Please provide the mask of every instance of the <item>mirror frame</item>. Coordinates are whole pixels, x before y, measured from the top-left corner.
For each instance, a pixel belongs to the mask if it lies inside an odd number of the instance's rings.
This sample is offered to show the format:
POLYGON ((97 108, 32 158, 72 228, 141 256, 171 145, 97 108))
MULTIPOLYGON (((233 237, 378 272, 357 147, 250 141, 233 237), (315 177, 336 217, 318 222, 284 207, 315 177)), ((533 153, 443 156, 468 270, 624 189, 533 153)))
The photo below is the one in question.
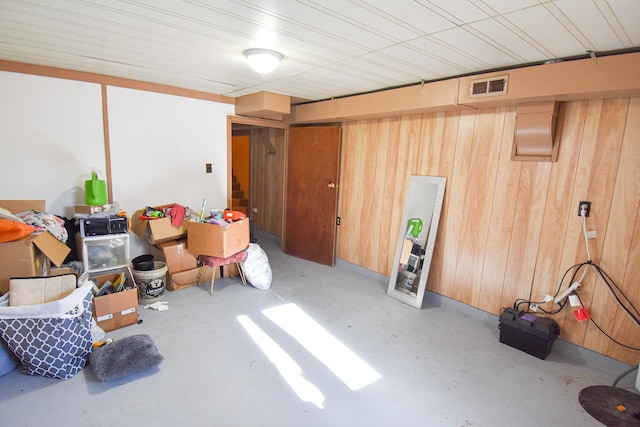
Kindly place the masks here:
POLYGON ((436 239, 442 208, 446 183, 446 177, 410 175, 405 201, 397 245, 391 274, 388 286, 387 295, 393 298, 416 308, 421 309, 423 304, 424 296, 436 239), (415 193, 419 186, 425 184, 431 184, 437 186, 428 235, 424 248, 425 253, 420 272, 418 288, 415 297, 406 292, 396 290, 398 272, 401 254, 406 233, 406 226, 411 205, 415 197, 420 197, 415 193))

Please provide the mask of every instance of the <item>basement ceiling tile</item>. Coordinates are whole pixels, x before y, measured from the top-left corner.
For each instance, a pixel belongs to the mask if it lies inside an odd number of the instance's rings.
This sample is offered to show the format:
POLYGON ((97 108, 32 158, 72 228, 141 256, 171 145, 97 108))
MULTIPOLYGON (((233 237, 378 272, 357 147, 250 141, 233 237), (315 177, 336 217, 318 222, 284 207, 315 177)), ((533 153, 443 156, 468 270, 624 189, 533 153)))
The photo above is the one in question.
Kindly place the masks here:
POLYGON ((446 43, 453 48, 461 52, 466 52, 474 57, 478 58, 482 62, 490 64, 491 67, 498 67, 512 64, 517 62, 517 58, 513 56, 508 49, 495 46, 482 39, 461 27, 439 33, 433 37, 446 43))
POLYGON ((402 23, 395 20, 390 20, 387 15, 376 9, 362 2, 348 2, 341 0, 333 2, 324 0, 320 1, 307 0, 307 3, 312 4, 314 8, 320 10, 328 15, 351 24, 355 27, 363 29, 377 34, 391 42, 396 42, 410 38, 415 37, 417 33, 402 23))
POLYGON ((381 56, 385 57, 387 62, 397 63, 399 68, 411 70, 412 74, 418 72, 422 79, 432 79, 441 78, 445 76, 461 74, 465 71, 454 62, 449 62, 446 58, 442 58, 433 54, 428 50, 422 49, 416 46, 417 41, 414 41, 409 44, 393 46, 389 48, 381 50, 377 53, 381 56))
POLYGON ((362 61, 355 60, 347 63, 342 63, 336 64, 326 67, 324 71, 342 76, 342 81, 346 81, 351 86, 356 84, 363 89, 359 91, 368 91, 408 83, 407 81, 398 81, 385 74, 383 70, 378 69, 376 66, 362 62, 362 61))
POLYGON ((448 64, 455 70, 455 75, 474 70, 491 68, 491 64, 478 56, 472 55, 460 49, 455 49, 451 46, 433 36, 428 36, 413 40, 406 45, 412 48, 417 49, 424 54, 427 54, 443 63, 448 64))
MULTIPOLYGON (((560 2, 554 4, 548 8, 571 33, 574 37, 591 50, 600 51, 615 50, 622 40, 627 46, 631 46, 630 39, 620 39, 611 25, 593 2, 586 2, 583 4, 573 4, 560 2), (558 13, 554 13, 557 9, 558 13)), ((617 26, 618 22, 614 20, 613 24, 617 26)), ((636 1, 636 8, 640 6, 636 1)))
POLYGON ((404 64, 379 52, 375 52, 356 58, 342 62, 344 66, 364 70, 382 79, 381 82, 384 82, 384 87, 400 85, 420 81, 424 78, 424 70, 417 68, 408 67, 404 64))
POLYGON ((535 40, 555 58, 560 58, 573 55, 577 52, 583 52, 587 49, 578 42, 572 34, 563 26, 542 6, 539 6, 507 14, 504 18, 535 40))
POLYGON ((601 8, 605 10, 607 18, 610 23, 617 22, 622 26, 621 32, 625 33, 631 41, 632 46, 640 46, 640 25, 638 25, 639 6, 637 0, 616 0, 618 1, 606 3, 607 9, 601 8), (612 12, 615 16, 610 16, 612 12))
POLYGON ((483 35, 487 38, 502 45, 503 49, 508 50, 512 56, 519 58, 519 62, 526 63, 549 59, 546 52, 537 48, 537 44, 531 44, 526 37, 520 37, 518 33, 514 33, 508 26, 496 19, 487 19, 469 25, 470 28, 483 35))
POLYGON ((538 6, 541 2, 538 0, 482 0, 483 3, 487 5, 497 13, 500 14, 504 14, 527 8, 534 6, 538 6))
POLYGON ((417 2, 390 2, 387 0, 360 0, 361 2, 377 9, 387 15, 389 19, 393 19, 414 30, 419 34, 430 34, 447 29, 452 28, 456 25, 433 10, 428 8, 417 2))
POLYGON ((276 28, 281 28, 285 25, 295 25, 301 39, 315 40, 317 36, 322 34, 340 44, 349 45, 357 51, 378 46, 386 46, 390 41, 376 33, 374 28, 362 28, 351 24, 345 19, 334 13, 330 14, 313 4, 278 0, 274 0, 267 3, 261 0, 248 0, 247 3, 269 15, 273 16, 276 21, 276 28), (305 34, 309 34, 308 38, 305 34))
POLYGON ((444 12, 444 16, 459 25, 487 18, 489 16, 483 10, 475 5, 470 1, 465 2, 446 0, 415 0, 419 3, 430 9, 440 13, 444 12))

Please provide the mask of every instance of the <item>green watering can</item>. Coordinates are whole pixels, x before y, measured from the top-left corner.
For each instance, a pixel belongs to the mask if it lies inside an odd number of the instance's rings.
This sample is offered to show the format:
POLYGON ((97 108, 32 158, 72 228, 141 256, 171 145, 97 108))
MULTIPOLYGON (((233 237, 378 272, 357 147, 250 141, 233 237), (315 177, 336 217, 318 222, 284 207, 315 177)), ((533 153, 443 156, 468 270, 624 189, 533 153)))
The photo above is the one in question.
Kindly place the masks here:
POLYGON ((100 206, 107 204, 107 199, 106 182, 103 180, 99 180, 96 173, 93 171, 91 180, 85 180, 85 199, 86 205, 100 206))
POLYGON ((408 220, 406 237, 410 236, 411 235, 415 238, 417 238, 422 230, 423 226, 423 221, 419 218, 412 218, 408 220))

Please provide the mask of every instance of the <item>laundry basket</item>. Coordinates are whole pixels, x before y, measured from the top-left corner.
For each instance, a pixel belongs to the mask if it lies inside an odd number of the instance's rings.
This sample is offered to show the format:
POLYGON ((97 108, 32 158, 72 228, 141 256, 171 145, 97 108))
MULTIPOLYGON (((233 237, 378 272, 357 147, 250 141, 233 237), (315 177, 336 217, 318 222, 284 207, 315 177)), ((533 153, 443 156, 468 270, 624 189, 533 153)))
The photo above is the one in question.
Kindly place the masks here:
POLYGON ((82 369, 87 361, 92 349, 91 324, 92 312, 92 282, 88 282, 64 298, 47 303, 31 305, 9 306, 10 292, 0 297, 0 335, 21 363, 23 373, 62 379, 69 379, 82 369))

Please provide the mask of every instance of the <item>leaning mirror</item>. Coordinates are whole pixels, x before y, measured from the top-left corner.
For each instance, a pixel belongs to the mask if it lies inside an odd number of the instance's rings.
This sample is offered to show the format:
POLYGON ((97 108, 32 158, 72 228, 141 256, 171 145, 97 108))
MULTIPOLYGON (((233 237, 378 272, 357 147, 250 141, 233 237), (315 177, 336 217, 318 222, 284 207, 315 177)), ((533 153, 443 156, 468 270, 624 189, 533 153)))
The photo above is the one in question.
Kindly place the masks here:
POLYGON ((437 233, 444 195, 446 181, 446 177, 419 176, 412 175, 409 179, 395 256, 387 293, 391 297, 417 308, 422 308, 423 300, 437 233))

